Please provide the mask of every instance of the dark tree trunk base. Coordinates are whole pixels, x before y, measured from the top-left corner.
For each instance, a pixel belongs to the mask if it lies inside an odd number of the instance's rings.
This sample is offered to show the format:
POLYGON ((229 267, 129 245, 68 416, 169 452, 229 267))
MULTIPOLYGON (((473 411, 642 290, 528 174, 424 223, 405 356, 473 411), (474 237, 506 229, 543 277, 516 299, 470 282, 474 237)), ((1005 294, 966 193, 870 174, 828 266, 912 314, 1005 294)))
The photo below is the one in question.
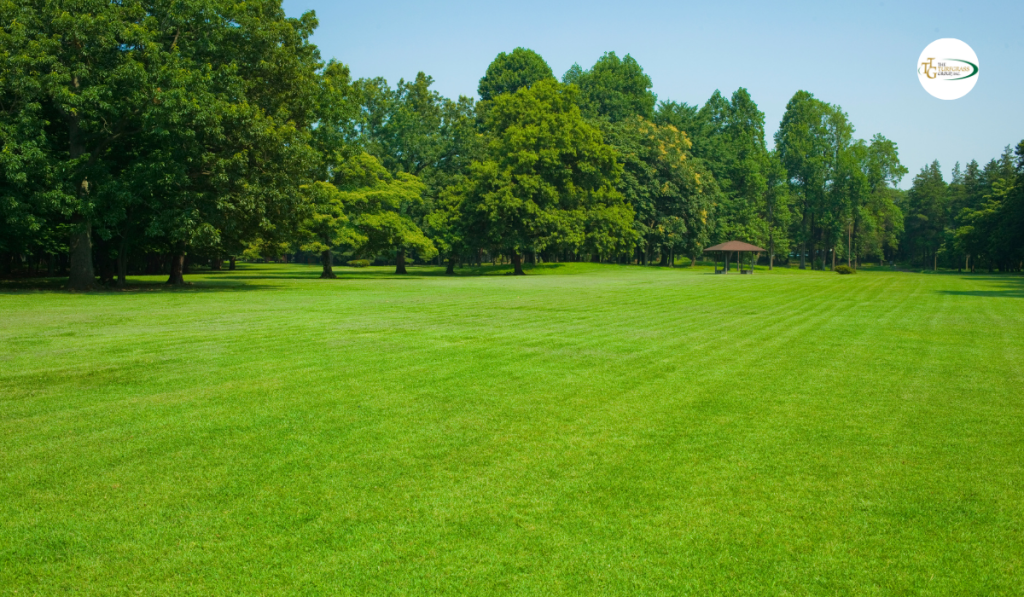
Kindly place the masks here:
POLYGON ((319 279, 336 279, 337 277, 333 270, 333 258, 330 250, 321 252, 322 272, 319 279))
POLYGON ((83 223, 79 229, 72 233, 70 241, 70 250, 69 259, 70 263, 68 285, 68 290, 79 291, 89 291, 97 288, 92 258, 91 227, 90 223, 83 223))
POLYGON ((522 267, 522 260, 521 256, 516 252, 512 252, 512 260, 514 268, 513 275, 526 275, 522 267))
POLYGON ((405 261, 405 250, 400 250, 397 255, 396 262, 396 267, 395 274, 403 275, 407 273, 405 261))
POLYGON ((167 284, 172 285, 184 285, 185 283, 183 278, 184 266, 184 255, 180 253, 172 256, 171 267, 171 272, 167 284))
POLYGON ((451 257, 448 261, 446 270, 444 275, 454 275, 455 262, 455 258, 451 257))

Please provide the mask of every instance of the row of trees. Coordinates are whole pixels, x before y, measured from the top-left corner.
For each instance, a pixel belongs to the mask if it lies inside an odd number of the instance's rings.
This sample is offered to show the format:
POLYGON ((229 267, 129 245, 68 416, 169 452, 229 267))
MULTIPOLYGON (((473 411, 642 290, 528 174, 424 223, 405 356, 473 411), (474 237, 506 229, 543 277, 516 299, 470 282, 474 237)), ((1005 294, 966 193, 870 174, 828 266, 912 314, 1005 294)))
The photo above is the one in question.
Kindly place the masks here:
POLYGON ((895 189, 905 172, 893 142, 880 135, 859 141, 844 111, 801 91, 791 98, 771 152, 765 142, 764 115, 744 88, 727 97, 717 92, 701 107, 656 99, 650 79, 633 57, 608 53, 587 70, 576 64, 558 80, 540 55, 522 48, 498 55, 479 82, 478 99, 441 97, 425 73, 391 87, 383 78, 353 80, 343 63, 323 62, 309 38, 318 23, 312 13, 286 19, 278 1, 199 0, 155 2, 81 0, 71 12, 62 3, 39 0, 0 0, 0 177, 0 267, 59 273, 67 267, 70 288, 87 289, 99 278, 123 284, 127 272, 169 273, 169 283, 181 283, 189 263, 220 266, 226 256, 318 255, 327 278, 337 257, 388 260, 402 273, 407 262, 445 258, 450 272, 460 262, 480 261, 482 253, 506 256, 520 274, 523 261, 587 260, 672 265, 683 255, 693 260, 707 245, 736 237, 769 248, 768 264, 794 256, 802 267, 831 267, 837 260, 952 255, 953 247, 978 259, 993 259, 979 243, 1005 222, 996 214, 1017 184, 991 182, 980 192, 962 180, 945 186, 940 209, 923 179, 908 195, 895 189))
POLYGON ((1014 149, 1008 146, 999 159, 992 159, 983 167, 973 160, 962 169, 959 163, 954 166, 948 184, 944 179, 940 165, 937 161, 922 169, 914 179, 912 188, 902 199, 907 214, 905 238, 902 255, 907 261, 935 269, 940 266, 975 271, 979 267, 992 271, 1021 271, 1024 260, 1024 140, 1014 149))

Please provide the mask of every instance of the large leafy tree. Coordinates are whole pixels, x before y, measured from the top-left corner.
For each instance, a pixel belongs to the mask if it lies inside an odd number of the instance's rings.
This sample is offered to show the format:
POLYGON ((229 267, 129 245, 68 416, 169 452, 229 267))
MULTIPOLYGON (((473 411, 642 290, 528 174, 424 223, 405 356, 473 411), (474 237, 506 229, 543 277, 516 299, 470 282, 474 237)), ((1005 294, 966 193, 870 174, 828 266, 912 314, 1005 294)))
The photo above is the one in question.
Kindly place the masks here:
POLYGON ((161 109, 157 95, 175 61, 171 48, 174 42, 140 2, 116 3, 85 0, 71 10, 60 2, 4 2, 0 8, 5 26, 0 34, 0 55, 4 56, 4 153, 18 153, 19 160, 7 160, 7 176, 21 184, 6 195, 7 213, 20 215, 23 223, 32 224, 23 214, 47 208, 64 216, 70 224, 71 289, 90 289, 94 283, 92 252, 93 222, 105 207, 106 183, 118 175, 124 164, 116 147, 138 132, 152 113, 161 109), (28 173, 46 185, 44 189, 23 179, 28 173))
POLYGON ((3 273, 9 273, 14 254, 30 252, 50 255, 67 248, 67 240, 55 224, 68 198, 54 154, 64 149, 64 142, 57 149, 50 145, 56 140, 46 134, 47 116, 41 101, 37 71, 41 66, 37 57, 31 54, 32 44, 31 19, 18 20, 23 8, 13 2, 0 2, 0 82, 0 257, 3 273))
POLYGON ((195 0, 185 3, 104 2, 85 0, 70 8, 59 2, 4 3, 3 8, 14 27, 6 28, 0 40, 4 55, 17 57, 4 65, 22 74, 14 78, 34 82, 18 89, 36 131, 22 130, 22 139, 37 139, 39 178, 50 180, 45 191, 23 187, 20 203, 49 206, 70 224, 70 288, 87 289, 94 284, 93 242, 118 235, 138 241, 140 235, 171 249, 175 256, 171 282, 181 282, 181 268, 187 247, 220 245, 221 238, 269 233, 293 219, 299 187, 310 164, 307 140, 312 93, 320 56, 307 39, 317 24, 312 14, 288 20, 278 2, 243 3, 226 0, 195 0))
POLYGON ((635 59, 628 54, 622 60, 613 52, 608 52, 599 59, 590 70, 584 70, 576 63, 563 76, 563 83, 577 85, 581 89, 577 99, 586 118, 601 118, 617 122, 633 116, 640 116, 649 120, 653 118, 657 97, 651 90, 653 82, 635 59))
POLYGON ((347 161, 354 159, 361 152, 356 141, 360 110, 358 91, 352 84, 348 67, 336 61, 330 61, 320 73, 315 111, 316 120, 311 135, 311 144, 316 154, 315 182, 302 187, 305 201, 302 207, 297 239, 301 250, 320 254, 323 269, 320 278, 331 279, 336 277, 333 270, 333 253, 336 247, 359 245, 364 239, 355 232, 346 213, 344 196, 336 185, 347 161))
POLYGON ((553 80, 554 76, 550 67, 539 54, 527 48, 517 47, 511 53, 502 52, 491 62, 478 86, 478 94, 481 101, 489 101, 503 94, 513 93, 522 88, 528 88, 538 82, 546 80, 553 80))
POLYGON ((544 80, 516 92, 495 97, 484 124, 491 135, 486 157, 472 163, 461 206, 465 229, 476 244, 509 255, 517 275, 523 274, 521 256, 527 252, 538 252, 550 247, 577 250, 587 247, 594 252, 627 250, 633 243, 632 212, 615 189, 621 170, 612 147, 604 143, 600 131, 585 121, 578 108, 575 87, 564 86, 552 80, 544 80))
POLYGON ((634 227, 638 236, 638 262, 648 263, 654 253, 661 254, 662 265, 673 265, 675 253, 687 253, 691 255, 707 244, 714 217, 714 203, 719 194, 715 179, 699 160, 694 160, 689 153, 691 145, 685 133, 668 124, 658 125, 637 116, 615 123, 600 121, 607 142, 614 146, 623 169, 623 174, 617 187, 635 213, 634 227))
POLYGON ((375 157, 365 153, 359 153, 339 166, 334 180, 340 192, 338 199, 345 207, 353 231, 345 233, 355 252, 373 256, 386 252, 394 252, 396 256, 396 274, 406 274, 406 255, 411 252, 422 259, 430 259, 438 253, 431 239, 427 238, 412 216, 422 205, 425 186, 416 176, 402 172, 392 176, 375 157))
POLYGON ((826 201, 826 192, 830 174, 830 159, 834 156, 827 121, 832 107, 817 99, 809 92, 799 90, 788 103, 780 127, 775 136, 776 150, 783 166, 787 172, 794 201, 791 205, 795 208, 796 222, 795 238, 799 248, 801 269, 805 268, 809 244, 813 242, 814 230, 826 201))
POLYGON ((896 143, 877 133, 868 144, 859 141, 852 149, 861 163, 860 167, 864 177, 860 182, 866 185, 866 191, 853 196, 854 202, 851 206, 851 220, 848 227, 847 252, 848 265, 856 265, 850 261, 873 255, 884 260, 896 252, 903 229, 903 214, 897 203, 900 193, 896 187, 908 171, 900 162, 896 143))
POLYGON ((348 245, 360 246, 366 238, 358 236, 349 224, 349 220, 345 212, 345 196, 334 184, 318 181, 303 188, 307 198, 306 215, 299 224, 298 236, 301 250, 320 254, 322 266, 321 279, 336 279, 333 269, 333 251, 336 247, 348 245))
POLYGON ((444 189, 459 182, 465 175, 472 159, 480 154, 482 143, 477 127, 475 106, 472 99, 464 97, 454 100, 447 99, 430 89, 433 79, 420 72, 413 82, 400 81, 392 90, 383 79, 357 81, 355 87, 360 109, 353 141, 379 160, 393 176, 403 173, 415 175, 424 185, 423 199, 408 216, 435 241, 441 250, 451 258, 455 249, 463 247, 461 243, 453 243, 457 231, 456 220, 445 216, 430 217, 437 208, 450 213, 450 205, 445 204, 444 189))

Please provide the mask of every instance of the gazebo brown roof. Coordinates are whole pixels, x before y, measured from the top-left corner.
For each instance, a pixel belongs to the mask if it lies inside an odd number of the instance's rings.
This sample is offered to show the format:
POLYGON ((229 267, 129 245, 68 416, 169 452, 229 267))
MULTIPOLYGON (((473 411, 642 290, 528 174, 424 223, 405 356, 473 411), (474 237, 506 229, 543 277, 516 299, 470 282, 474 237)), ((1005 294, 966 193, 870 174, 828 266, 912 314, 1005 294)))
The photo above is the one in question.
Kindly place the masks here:
POLYGON ((715 274, 728 273, 729 269, 730 253, 737 252, 737 263, 740 274, 753 274, 755 257, 751 257, 750 270, 744 271, 740 253, 756 253, 767 252, 763 248, 737 240, 733 240, 704 249, 704 253, 715 253, 715 274), (719 271, 717 254, 724 254, 725 268, 719 271))
POLYGON ((734 240, 704 249, 704 252, 766 252, 766 249, 740 241, 734 240))

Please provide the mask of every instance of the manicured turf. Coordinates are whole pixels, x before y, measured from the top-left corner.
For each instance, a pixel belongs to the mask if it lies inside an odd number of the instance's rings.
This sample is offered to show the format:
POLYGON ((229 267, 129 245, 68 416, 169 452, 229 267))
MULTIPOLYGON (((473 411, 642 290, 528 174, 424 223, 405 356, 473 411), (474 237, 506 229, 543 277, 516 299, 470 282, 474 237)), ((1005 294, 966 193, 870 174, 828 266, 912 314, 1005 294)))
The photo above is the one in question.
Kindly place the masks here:
POLYGON ((1018 276, 862 272, 852 276, 788 270, 718 277, 698 270, 567 264, 542 268, 547 275, 445 277, 432 267, 398 278, 387 269, 339 270, 342 279, 321 282, 316 266, 257 266, 192 277, 193 286, 175 291, 140 277, 131 291, 75 295, 13 283, 0 286, 0 594, 285 595, 445 594, 940 595, 1020 595, 1024 582, 1024 279, 1018 276))

